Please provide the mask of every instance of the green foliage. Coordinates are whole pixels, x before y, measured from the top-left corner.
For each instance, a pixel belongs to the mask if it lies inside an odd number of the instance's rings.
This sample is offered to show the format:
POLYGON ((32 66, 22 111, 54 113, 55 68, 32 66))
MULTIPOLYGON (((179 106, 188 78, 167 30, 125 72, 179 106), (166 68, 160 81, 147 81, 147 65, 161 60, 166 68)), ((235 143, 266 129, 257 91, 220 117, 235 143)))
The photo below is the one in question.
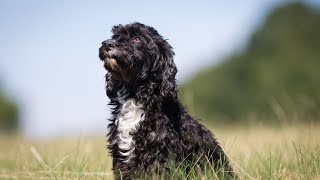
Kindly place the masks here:
POLYGON ((9 131, 16 130, 18 126, 18 110, 17 105, 6 97, 2 91, 0 91, 0 131, 4 131, 9 132, 9 131))
POLYGON ((188 82, 182 85, 180 90, 182 99, 193 114, 204 119, 217 120, 241 121, 245 120, 254 119, 268 120, 273 119, 289 121, 308 120, 320 120, 320 27, 320 12, 310 8, 301 3, 297 2, 275 9, 266 19, 264 23, 251 37, 246 48, 241 52, 233 55, 224 60, 221 64, 207 69, 201 72, 188 82))

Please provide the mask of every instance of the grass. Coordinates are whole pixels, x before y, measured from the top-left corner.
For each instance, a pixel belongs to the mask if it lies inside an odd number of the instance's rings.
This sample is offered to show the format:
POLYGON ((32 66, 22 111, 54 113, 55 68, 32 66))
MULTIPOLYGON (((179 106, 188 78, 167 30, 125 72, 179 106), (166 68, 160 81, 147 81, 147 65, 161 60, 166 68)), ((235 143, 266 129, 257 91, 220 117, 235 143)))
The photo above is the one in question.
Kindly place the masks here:
MULTIPOLYGON (((257 126, 225 128, 214 128, 213 130, 231 159, 231 163, 240 179, 320 179, 320 125, 300 125, 290 126, 288 125, 284 127, 271 127, 257 126)), ((87 137, 69 138, 41 141, 33 141, 17 136, 0 135, 0 179, 113 179, 113 175, 111 169, 112 160, 108 155, 104 136, 98 137, 87 137)), ((217 177, 208 167, 207 171, 202 174, 195 172, 184 177, 177 171, 178 176, 171 178, 190 179, 216 179, 217 177)))

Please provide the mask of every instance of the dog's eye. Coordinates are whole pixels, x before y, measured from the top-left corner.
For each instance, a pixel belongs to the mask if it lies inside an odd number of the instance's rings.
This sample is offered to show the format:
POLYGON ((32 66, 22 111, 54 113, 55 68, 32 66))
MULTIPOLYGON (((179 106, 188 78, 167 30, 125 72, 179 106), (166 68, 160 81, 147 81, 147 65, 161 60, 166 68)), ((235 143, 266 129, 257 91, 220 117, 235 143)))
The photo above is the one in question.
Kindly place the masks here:
POLYGON ((140 38, 136 36, 137 37, 135 37, 131 39, 135 42, 140 42, 142 40, 140 38))
POLYGON ((112 39, 117 39, 121 36, 117 35, 114 35, 113 34, 112 39))

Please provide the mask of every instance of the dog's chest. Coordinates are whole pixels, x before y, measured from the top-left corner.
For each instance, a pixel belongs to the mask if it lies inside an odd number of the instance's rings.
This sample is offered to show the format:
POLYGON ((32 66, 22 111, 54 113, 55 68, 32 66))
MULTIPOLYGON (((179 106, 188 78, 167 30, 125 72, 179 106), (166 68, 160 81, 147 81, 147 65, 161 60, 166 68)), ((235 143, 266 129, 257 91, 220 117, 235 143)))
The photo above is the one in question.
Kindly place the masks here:
POLYGON ((120 111, 116 119, 117 130, 118 134, 117 133, 116 143, 120 149, 120 154, 125 157, 126 157, 125 161, 128 161, 132 156, 132 154, 135 148, 132 134, 136 131, 138 126, 140 122, 144 120, 144 111, 142 105, 137 104, 135 100, 133 99, 129 99, 122 103, 122 105, 120 111))

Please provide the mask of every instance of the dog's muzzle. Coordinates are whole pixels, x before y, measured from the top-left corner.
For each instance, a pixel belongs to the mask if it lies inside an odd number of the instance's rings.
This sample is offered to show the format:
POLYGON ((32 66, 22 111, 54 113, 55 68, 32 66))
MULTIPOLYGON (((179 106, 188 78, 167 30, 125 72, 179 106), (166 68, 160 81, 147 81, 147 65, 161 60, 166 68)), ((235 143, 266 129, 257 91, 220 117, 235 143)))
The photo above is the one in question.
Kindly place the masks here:
POLYGON ((102 46, 104 46, 106 51, 108 52, 109 51, 116 46, 116 44, 114 40, 109 39, 109 40, 104 41, 102 42, 102 46))
POLYGON ((119 66, 116 60, 115 56, 117 52, 117 51, 115 48, 115 44, 113 40, 107 40, 103 42, 102 41, 102 45, 99 50, 99 55, 100 59, 104 62, 104 66, 106 70, 111 71, 119 71, 119 66))

